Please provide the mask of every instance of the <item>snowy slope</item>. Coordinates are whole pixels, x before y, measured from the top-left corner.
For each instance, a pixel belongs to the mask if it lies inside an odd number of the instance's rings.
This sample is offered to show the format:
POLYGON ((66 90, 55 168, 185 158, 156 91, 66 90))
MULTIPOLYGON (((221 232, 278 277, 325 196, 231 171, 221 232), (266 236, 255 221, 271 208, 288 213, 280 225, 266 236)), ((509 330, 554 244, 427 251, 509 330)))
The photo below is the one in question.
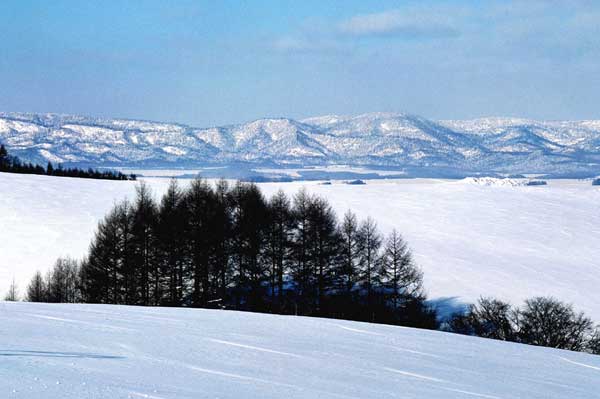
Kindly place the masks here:
POLYGON ((45 160, 61 163, 83 163, 96 165, 113 164, 153 164, 183 162, 187 160, 210 159, 218 150, 203 141, 193 137, 190 128, 182 125, 141 121, 92 119, 83 117, 49 114, 0 114, 0 141, 7 144, 12 153, 32 162, 44 163, 45 160))
POLYGON ((201 129, 179 124, 46 114, 0 113, 0 141, 6 143, 12 152, 27 160, 42 163, 47 161, 102 166, 108 165, 158 167, 250 164, 254 166, 277 165, 330 165, 335 164, 380 166, 409 169, 416 175, 440 176, 463 175, 476 172, 496 173, 544 173, 556 175, 577 174, 592 175, 600 173, 600 121, 564 121, 552 122, 504 118, 486 118, 463 121, 432 121, 415 115, 395 113, 373 113, 354 116, 323 116, 298 121, 286 118, 262 119, 242 124, 201 129))
MULTIPOLYGON (((280 188, 292 195, 303 185, 311 192, 327 197, 339 215, 351 208, 362 218, 373 216, 384 233, 396 228, 404 234, 425 274, 425 285, 431 298, 436 299, 454 297, 461 302, 475 301, 480 295, 493 295, 515 303, 535 295, 553 295, 576 306, 600 322, 600 212, 600 187, 592 186, 589 181, 550 181, 548 186, 537 187, 480 185, 471 181, 416 180, 371 181, 362 186, 338 184, 320 185, 316 182, 270 183, 259 184, 268 196, 280 188)), ((67 255, 78 257, 85 255, 97 223, 117 200, 133 196, 135 183, 7 174, 0 173, 0 187, 6 188, 0 196, 0 294, 5 293, 14 275, 22 290, 36 269, 48 270, 57 257, 67 255)), ((165 191, 169 179, 147 179, 157 195, 165 191)))
POLYGON ((201 130, 194 133, 196 137, 219 149, 220 153, 215 157, 222 162, 245 161, 257 161, 276 160, 283 163, 301 159, 318 162, 327 156, 327 150, 314 141, 309 135, 314 132, 312 127, 289 119, 269 119, 259 120, 243 125, 201 130))
POLYGON ((78 399, 83 398, 148 398, 152 399, 245 398, 427 398, 431 399, 506 398, 597 398, 600 378, 600 356, 502 342, 439 332, 327 319, 268 315, 215 310, 151 308, 99 305, 68 305, 0 303, 0 398, 78 399))

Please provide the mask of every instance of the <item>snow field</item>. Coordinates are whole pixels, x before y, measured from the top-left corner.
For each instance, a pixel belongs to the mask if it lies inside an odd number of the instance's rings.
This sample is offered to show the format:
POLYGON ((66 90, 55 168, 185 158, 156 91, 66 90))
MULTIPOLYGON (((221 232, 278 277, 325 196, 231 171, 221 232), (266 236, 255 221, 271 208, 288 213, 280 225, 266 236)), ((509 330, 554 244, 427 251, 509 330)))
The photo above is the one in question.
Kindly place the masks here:
POLYGON ((328 319, 270 315, 216 310, 132 307, 111 305, 68 305, 0 302, 0 398, 149 398, 153 399, 242 398, 466 398, 504 399, 509 398, 591 398, 597 396, 600 377, 600 356, 503 342, 439 332, 328 319))
MULTIPOLYGON (((537 295, 552 295, 584 311, 600 323, 600 192, 600 188, 592 186, 588 181, 564 181, 550 180, 548 186, 538 187, 485 186, 457 181, 418 179, 408 180, 371 181, 361 186, 340 184, 320 185, 316 182, 272 183, 258 184, 268 196, 281 189, 291 195, 304 186, 311 192, 326 197, 340 216, 350 208, 361 218, 374 217, 383 233, 395 228, 405 236, 425 274, 425 286, 431 299, 454 303, 474 302, 480 295, 495 296, 518 304, 525 298, 537 295)), ((115 202, 134 195, 135 183, 129 182, 34 176, 0 173, 0 187, 4 187, 0 200, 0 296, 5 293, 14 276, 22 292, 35 270, 47 271, 58 256, 82 257, 86 252, 97 224, 115 202)), ((168 179, 146 179, 157 196, 163 194, 168 184, 168 179)), ((190 181, 181 180, 183 186, 190 181)))

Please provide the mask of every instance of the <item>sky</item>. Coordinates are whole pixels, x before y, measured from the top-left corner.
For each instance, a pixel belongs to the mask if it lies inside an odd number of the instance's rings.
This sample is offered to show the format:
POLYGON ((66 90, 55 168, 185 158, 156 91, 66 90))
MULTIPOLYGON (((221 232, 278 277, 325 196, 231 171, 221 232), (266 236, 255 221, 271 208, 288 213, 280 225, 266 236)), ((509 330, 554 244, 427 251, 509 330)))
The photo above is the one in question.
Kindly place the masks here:
POLYGON ((201 127, 243 122, 265 117, 289 117, 298 119, 324 114, 356 114, 379 111, 411 113, 434 119, 462 119, 489 116, 514 116, 541 119, 600 119, 600 1, 394 1, 364 0, 164 1, 53 1, 3 0, 0 4, 0 111, 59 113, 177 122, 201 127))

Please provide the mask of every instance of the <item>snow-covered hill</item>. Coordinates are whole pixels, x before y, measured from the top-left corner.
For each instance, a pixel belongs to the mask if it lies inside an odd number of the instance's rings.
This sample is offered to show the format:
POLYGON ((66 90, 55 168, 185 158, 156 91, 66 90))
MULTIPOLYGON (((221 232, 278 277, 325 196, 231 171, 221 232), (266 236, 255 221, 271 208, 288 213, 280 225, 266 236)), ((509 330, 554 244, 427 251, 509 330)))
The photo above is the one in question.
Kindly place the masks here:
POLYGON ((198 128, 177 124, 45 114, 0 113, 0 141, 6 143, 13 152, 27 160, 43 163, 47 161, 103 166, 135 166, 158 167, 227 165, 243 163, 257 166, 324 165, 341 164, 403 168, 421 175, 466 175, 470 173, 539 173, 557 175, 592 175, 600 173, 600 121, 550 122, 502 118, 491 118, 463 121, 432 121, 414 115, 387 113, 374 113, 350 117, 330 115, 297 121, 289 119, 263 119, 244 124, 210 128, 198 128))
POLYGON ((430 399, 505 398, 551 399, 555 398, 588 399, 597 397, 600 377, 600 356, 496 341, 432 331, 327 319, 269 315, 215 310, 128 307, 112 305, 70 305, 15 303, 0 303, 0 397, 34 399, 116 398, 183 399, 214 398, 323 398, 426 398, 430 399))
MULTIPOLYGON (((591 185, 589 181, 572 181, 550 180, 548 186, 530 187, 516 185, 516 181, 497 182, 469 180, 455 181, 418 179, 412 180, 369 181, 365 185, 347 185, 336 182, 330 185, 322 185, 317 182, 267 183, 258 185, 268 196, 281 189, 293 196, 301 187, 327 198, 339 215, 351 208, 360 218, 373 217, 385 233, 396 227, 406 237, 425 276, 425 286, 431 299, 454 298, 455 302, 471 302, 483 295, 499 297, 517 304, 526 298, 537 295, 551 295, 573 304, 600 323, 600 211, 600 187, 591 185)), ((86 253, 98 221, 104 216, 116 201, 134 196, 135 182, 107 181, 0 173, 0 259, 0 295, 4 294, 14 276, 22 291, 37 268, 45 273, 59 256, 81 257, 86 253)), ((169 179, 145 179, 158 196, 165 191, 169 179)))

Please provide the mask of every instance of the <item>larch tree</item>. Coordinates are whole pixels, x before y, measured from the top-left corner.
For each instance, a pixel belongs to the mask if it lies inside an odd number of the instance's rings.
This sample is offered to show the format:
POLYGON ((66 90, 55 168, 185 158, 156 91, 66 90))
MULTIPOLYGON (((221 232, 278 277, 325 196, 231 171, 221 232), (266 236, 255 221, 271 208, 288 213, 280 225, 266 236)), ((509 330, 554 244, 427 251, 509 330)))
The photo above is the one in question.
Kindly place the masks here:
POLYGON ((157 245, 156 234, 157 207, 149 187, 146 183, 141 181, 136 188, 136 197, 132 207, 132 224, 131 228, 133 243, 133 256, 134 268, 139 271, 140 304, 147 305, 151 303, 158 304, 162 295, 160 283, 160 269, 157 267, 156 256, 157 245))
POLYGON ((4 298, 5 301, 19 301, 19 296, 18 287, 16 283, 14 277, 4 298))
POLYGON ((292 243, 292 238, 293 220, 290 201, 283 191, 279 190, 271 199, 268 204, 269 215, 270 223, 269 224, 267 246, 267 255, 270 260, 269 282, 271 289, 271 296, 272 300, 277 302, 277 305, 281 310, 283 305, 284 285, 284 276, 287 271, 292 243))
POLYGON ((44 302, 47 300, 46 285, 41 273, 37 271, 32 278, 32 279, 27 288, 26 300, 30 302, 44 302))
POLYGON ((361 280, 363 286, 366 291, 367 306, 370 308, 374 305, 374 287, 376 283, 376 278, 378 270, 379 252, 382 243, 382 239, 377 229, 376 222, 371 218, 367 218, 367 220, 361 223, 359 229, 359 256, 361 280))
POLYGON ((410 251, 407 244, 400 234, 394 229, 387 238, 380 262, 380 267, 378 275, 379 283, 385 290, 385 295, 390 301, 393 308, 396 309, 406 301, 423 297, 423 275, 419 268, 415 265, 410 251))
POLYGON ((168 188, 161 200, 157 213, 156 236, 158 243, 158 254, 160 265, 160 275, 163 276, 168 294, 162 303, 172 306, 179 306, 183 304, 184 292, 184 280, 186 276, 187 269, 184 255, 186 247, 185 236, 186 225, 184 205, 183 202, 184 197, 176 179, 172 179, 169 184, 168 188))
POLYGON ((355 214, 348 210, 344 215, 340 230, 341 246, 342 244, 339 266, 336 275, 339 288, 346 298, 350 298, 358 279, 360 247, 360 240, 358 226, 358 222, 355 214))

